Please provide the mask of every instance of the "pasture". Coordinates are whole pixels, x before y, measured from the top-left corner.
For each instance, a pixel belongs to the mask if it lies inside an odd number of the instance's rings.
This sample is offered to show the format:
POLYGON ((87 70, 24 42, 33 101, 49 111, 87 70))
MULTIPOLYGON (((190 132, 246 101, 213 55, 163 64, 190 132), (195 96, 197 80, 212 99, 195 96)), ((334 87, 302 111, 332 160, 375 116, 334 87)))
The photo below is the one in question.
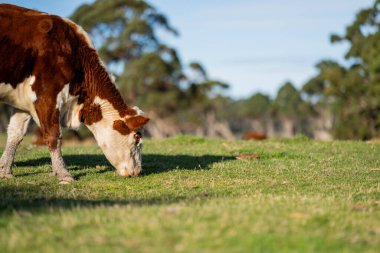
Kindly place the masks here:
MULTIPOLYGON (((63 155, 69 170, 77 180, 69 185, 59 185, 56 177, 50 175, 50 157, 46 147, 31 147, 29 136, 19 148, 13 170, 15 178, 0 181, 0 252, 229 252, 380 252, 380 143, 346 141, 322 142, 309 140, 303 137, 255 142, 251 141, 230 141, 184 136, 159 140, 144 140, 143 161, 143 175, 136 178, 119 178, 97 146, 64 146, 63 155), (235 159, 241 154, 259 154, 259 159, 235 159)), ((5 135, 0 137, 0 154, 4 149, 5 135)))

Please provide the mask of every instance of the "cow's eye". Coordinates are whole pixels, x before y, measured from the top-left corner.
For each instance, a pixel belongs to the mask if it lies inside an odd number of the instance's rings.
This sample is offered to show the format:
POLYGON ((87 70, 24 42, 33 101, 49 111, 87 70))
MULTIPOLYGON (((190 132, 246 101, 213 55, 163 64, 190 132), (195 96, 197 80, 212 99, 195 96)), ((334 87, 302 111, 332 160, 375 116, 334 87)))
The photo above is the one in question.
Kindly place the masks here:
POLYGON ((135 141, 136 142, 134 143, 139 144, 142 137, 141 133, 139 132, 138 132, 134 135, 135 141))

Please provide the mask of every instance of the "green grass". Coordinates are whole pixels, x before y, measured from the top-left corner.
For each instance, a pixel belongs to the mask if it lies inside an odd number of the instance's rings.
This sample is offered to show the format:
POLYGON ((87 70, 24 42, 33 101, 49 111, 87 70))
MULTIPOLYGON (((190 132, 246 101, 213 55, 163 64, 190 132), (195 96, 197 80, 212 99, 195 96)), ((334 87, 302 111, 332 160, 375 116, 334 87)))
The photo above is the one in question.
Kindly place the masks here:
MULTIPOLYGON (((50 158, 45 147, 32 148, 26 143, 20 147, 16 157, 13 179, 0 181, 0 252, 229 252, 380 252, 380 171, 372 170, 380 167, 380 143, 352 142, 323 142, 311 141, 301 137, 293 139, 271 140, 260 142, 238 141, 233 142, 184 136, 161 140, 145 140, 143 160, 144 175, 137 178, 119 178, 109 165, 98 147, 64 147, 63 152, 68 168, 78 181, 69 185, 60 185, 55 177, 50 176, 50 158), (260 153, 260 160, 235 160, 236 156, 246 153, 260 153)), ((0 136, 0 153, 3 148, 4 136, 0 136)))

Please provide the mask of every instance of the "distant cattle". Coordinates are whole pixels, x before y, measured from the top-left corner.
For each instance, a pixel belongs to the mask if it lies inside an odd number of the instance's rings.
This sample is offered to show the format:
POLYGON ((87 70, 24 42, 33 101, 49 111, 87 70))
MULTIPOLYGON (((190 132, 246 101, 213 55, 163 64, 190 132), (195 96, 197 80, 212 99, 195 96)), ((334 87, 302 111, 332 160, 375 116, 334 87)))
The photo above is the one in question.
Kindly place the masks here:
POLYGON ((267 139, 267 135, 263 133, 260 133, 252 131, 249 131, 244 133, 244 140, 262 140, 267 139))
POLYGON ((126 105, 101 61, 89 37, 79 26, 68 20, 57 16, 6 4, 0 4, 0 100, 11 105, 15 108, 8 127, 8 137, 6 147, 0 161, 0 177, 4 178, 13 177, 11 168, 17 146, 22 140, 31 117, 41 129, 43 139, 49 148, 53 172, 61 182, 70 182, 74 179, 66 169, 61 153, 61 127, 78 128, 83 122, 94 135, 105 155, 121 176, 137 176, 141 171, 141 154, 142 144, 140 128, 149 121, 136 106, 132 108, 126 105))

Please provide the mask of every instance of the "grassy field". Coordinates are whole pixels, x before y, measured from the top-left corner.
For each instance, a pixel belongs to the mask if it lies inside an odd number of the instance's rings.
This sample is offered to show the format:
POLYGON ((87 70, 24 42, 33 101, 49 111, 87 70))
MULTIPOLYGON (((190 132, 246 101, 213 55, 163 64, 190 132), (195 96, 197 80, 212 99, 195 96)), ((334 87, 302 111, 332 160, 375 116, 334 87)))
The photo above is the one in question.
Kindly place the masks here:
MULTIPOLYGON (((0 252, 211 252, 380 252, 380 157, 380 143, 350 142, 319 142, 300 137, 292 139, 274 140, 259 142, 217 140, 183 136, 161 140, 145 140, 143 160, 144 173, 141 177, 124 179, 116 176, 114 169, 110 167, 97 146, 76 147, 64 147, 63 152, 66 163, 77 181, 69 185, 60 185, 50 173, 50 160, 46 147, 30 147, 27 142, 19 148, 14 169, 15 178, 0 181, 0 252), (237 155, 259 153, 260 159, 238 160, 237 155)), ((0 153, 3 149, 5 138, 0 135, 0 153)))

